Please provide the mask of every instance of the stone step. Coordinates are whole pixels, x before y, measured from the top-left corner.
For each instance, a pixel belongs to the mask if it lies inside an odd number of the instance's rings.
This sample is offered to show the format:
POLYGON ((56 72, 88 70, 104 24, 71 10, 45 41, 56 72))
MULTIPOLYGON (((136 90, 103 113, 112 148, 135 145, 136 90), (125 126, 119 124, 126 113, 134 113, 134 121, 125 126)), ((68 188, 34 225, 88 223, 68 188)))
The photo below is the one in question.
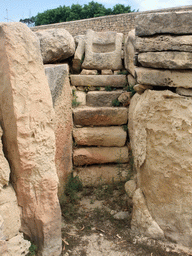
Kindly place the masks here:
POLYGON ((90 86, 103 87, 108 86, 117 88, 121 88, 126 86, 127 84, 126 75, 70 75, 71 83, 74 86, 85 86, 92 87, 90 86))
POLYGON ((110 107, 114 106, 112 104, 113 100, 117 99, 123 92, 124 91, 120 90, 118 91, 110 91, 112 92, 104 91, 96 91, 88 92, 86 96, 86 104, 87 106, 100 107, 110 107))
POLYGON ((124 163, 128 162, 128 147, 89 147, 85 148, 79 148, 74 150, 73 157, 73 161, 75 166, 91 165, 95 164, 114 163, 124 163))
POLYGON ((117 147, 123 147, 125 144, 127 136, 127 132, 122 129, 124 128, 120 127, 116 127, 113 126, 109 127, 94 127, 74 128, 73 131, 73 136, 77 145, 92 146, 117 147))
POLYGON ((129 164, 119 164, 121 165, 115 164, 109 164, 107 165, 96 165, 85 167, 75 167, 74 170, 74 176, 78 176, 82 182, 83 186, 93 186, 95 187, 102 184, 109 184, 118 181, 126 180, 126 179, 129 174, 129 164))
POLYGON ((119 108, 117 107, 101 107, 97 108, 91 107, 81 107, 74 109, 73 110, 73 115, 74 123, 75 125, 88 126, 105 126, 120 125, 127 124, 128 116, 128 109, 124 107, 119 108))

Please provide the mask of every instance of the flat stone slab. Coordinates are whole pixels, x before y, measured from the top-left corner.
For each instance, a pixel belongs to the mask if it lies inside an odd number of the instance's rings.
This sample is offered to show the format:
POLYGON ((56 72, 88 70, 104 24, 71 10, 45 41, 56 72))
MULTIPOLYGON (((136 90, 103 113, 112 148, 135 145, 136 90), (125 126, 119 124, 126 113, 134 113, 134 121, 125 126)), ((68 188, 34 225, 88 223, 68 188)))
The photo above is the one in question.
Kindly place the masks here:
POLYGON ((136 35, 139 36, 147 36, 157 34, 192 34, 192 13, 191 11, 187 11, 185 12, 178 12, 152 13, 148 14, 140 15, 137 16, 135 21, 136 27, 136 35))
POLYGON ((192 89, 181 88, 177 88, 176 91, 176 93, 183 96, 192 97, 192 89))
POLYGON ((126 86, 127 82, 126 79, 126 75, 72 75, 70 76, 71 80, 71 84, 74 86, 93 86, 102 87, 109 86, 119 88, 126 86))
POLYGON ((148 37, 136 37, 136 42, 135 47, 137 52, 151 52, 156 51, 180 51, 192 52, 192 35, 177 36, 165 35, 156 35, 158 36, 148 37))
POLYGON ((81 107, 83 108, 79 108, 73 109, 74 124, 76 125, 87 126, 103 126, 118 125, 122 125, 127 123, 127 120, 128 112, 127 108, 121 108, 113 107, 115 108, 109 107, 101 107, 97 108, 91 107, 81 107))
POLYGON ((128 148, 126 147, 86 147, 88 148, 83 148, 75 149, 73 155, 73 159, 74 165, 79 166, 96 164, 113 163, 124 163, 128 162, 128 148))
POLYGON ((163 52, 154 52, 140 53, 138 56, 138 62, 144 67, 160 68, 167 69, 192 69, 192 53, 188 52, 169 51, 165 52, 167 51, 163 52))
POLYGON ((73 131, 73 136, 77 145, 92 146, 101 146, 110 147, 114 146, 121 147, 125 145, 127 135, 126 131, 124 131, 122 127, 118 127, 112 126, 110 127, 94 127, 74 128, 73 131))
POLYGON ((129 165, 127 164, 123 164, 119 165, 115 164, 108 164, 106 165, 96 165, 85 167, 75 167, 74 176, 78 175, 78 176, 82 182, 83 186, 93 186, 95 187, 102 184, 109 184, 117 181, 124 180, 125 180, 127 176, 129 173, 129 165))
POLYGON ((184 70, 179 71, 173 70, 162 70, 146 68, 136 68, 137 83, 144 85, 162 86, 177 87, 192 88, 192 71, 184 70))
POLYGON ((88 92, 86 96, 86 102, 87 106, 102 107, 112 107, 112 104, 113 100, 118 99, 118 97, 123 93, 122 89, 121 91, 110 91, 112 92, 104 91, 98 91, 88 92))
POLYGON ((135 67, 134 63, 135 49, 135 28, 128 33, 128 35, 125 40, 124 49, 124 59, 125 67, 129 72, 132 76, 135 76, 135 67))

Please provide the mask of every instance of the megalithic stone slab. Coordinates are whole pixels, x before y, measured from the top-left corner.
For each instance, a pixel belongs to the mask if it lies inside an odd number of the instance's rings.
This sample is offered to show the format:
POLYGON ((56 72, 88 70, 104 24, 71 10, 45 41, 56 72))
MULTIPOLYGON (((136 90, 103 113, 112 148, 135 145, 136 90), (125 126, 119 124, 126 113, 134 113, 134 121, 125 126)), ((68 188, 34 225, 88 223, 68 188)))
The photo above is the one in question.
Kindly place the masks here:
POLYGON ((135 28, 128 33, 128 35, 125 40, 124 51, 124 59, 125 67, 134 78, 135 74, 135 67, 134 63, 135 51, 135 28))
POLYGON ((1 106, 2 120, 1 120, 4 133, 4 146, 11 169, 12 182, 16 191, 19 206, 22 208, 21 221, 21 230, 33 241, 38 245, 40 255, 45 256, 52 255, 59 256, 61 252, 61 213, 57 194, 58 188, 58 179, 55 166, 55 146, 54 123, 54 113, 51 96, 46 76, 44 70, 39 41, 35 34, 24 24, 20 23, 0 23, 0 84, 1 106))
POLYGON ((192 88, 192 71, 186 70, 180 70, 182 71, 174 70, 163 70, 148 68, 136 68, 136 72, 137 80, 138 83, 143 85, 162 86, 177 87, 192 88))
POLYGON ((67 64, 55 65, 45 65, 45 72, 48 79, 48 83, 50 88, 55 112, 55 125, 56 147, 56 153, 55 158, 56 168, 59 179, 59 197, 63 194, 64 190, 64 186, 68 175, 72 169, 72 111, 71 102, 72 98, 70 85, 69 78, 69 68, 67 64))
POLYGON ((190 52, 185 52, 169 51, 165 51, 163 52, 154 52, 140 53, 138 56, 138 62, 144 67, 158 68, 167 69, 192 69, 192 53, 190 52))
POLYGON ((191 11, 187 11, 185 12, 174 12, 156 13, 152 13, 148 14, 140 15, 137 16, 135 21, 136 27, 136 35, 139 36, 146 36, 158 34, 175 34, 179 35, 188 34, 192 34, 192 13, 191 11))
POLYGON ((94 69, 102 70, 103 69, 108 69, 117 70, 122 68, 122 64, 121 55, 122 46, 123 34, 121 33, 117 33, 112 31, 102 32, 96 32, 90 29, 86 31, 85 42, 85 57, 84 61, 82 65, 83 68, 94 69))
POLYGON ((81 108, 77 108, 73 110, 74 122, 75 125, 88 126, 105 126, 118 125, 122 125, 127 123, 127 108, 122 108, 102 107, 98 108, 90 107, 83 107, 81 108))
POLYGON ((71 84, 74 86, 95 86, 102 87, 109 86, 119 88, 125 87, 127 83, 126 79, 126 75, 72 75, 70 76, 71 80, 71 84))

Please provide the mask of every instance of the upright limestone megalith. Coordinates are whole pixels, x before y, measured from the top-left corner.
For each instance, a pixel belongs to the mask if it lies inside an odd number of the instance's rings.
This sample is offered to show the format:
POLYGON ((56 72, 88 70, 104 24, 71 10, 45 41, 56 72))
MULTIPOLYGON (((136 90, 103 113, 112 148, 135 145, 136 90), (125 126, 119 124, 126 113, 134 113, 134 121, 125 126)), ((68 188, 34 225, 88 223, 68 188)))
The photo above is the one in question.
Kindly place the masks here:
POLYGON ((11 180, 17 195, 18 204, 22 207, 21 222, 21 230, 33 241, 38 245, 39 255, 48 256, 52 255, 56 256, 61 254, 61 219, 60 208, 57 195, 58 185, 58 179, 55 166, 55 146, 54 123, 54 113, 52 103, 51 95, 45 74, 41 55, 39 41, 36 36, 26 25, 19 23, 0 23, 0 101, 1 123, 4 133, 3 139, 4 149, 11 168, 11 180))

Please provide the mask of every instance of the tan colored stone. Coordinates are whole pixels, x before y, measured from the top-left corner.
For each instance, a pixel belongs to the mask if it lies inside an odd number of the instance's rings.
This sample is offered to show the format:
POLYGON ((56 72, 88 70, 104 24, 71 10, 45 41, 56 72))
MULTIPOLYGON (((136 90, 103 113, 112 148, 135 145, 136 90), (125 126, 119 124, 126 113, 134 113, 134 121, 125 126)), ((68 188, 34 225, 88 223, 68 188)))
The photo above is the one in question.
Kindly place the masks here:
POLYGON ((74 59, 79 60, 81 63, 84 54, 85 52, 85 36, 83 35, 77 35, 79 36, 75 36, 74 39, 75 43, 77 44, 77 48, 76 48, 74 56, 74 59))
POLYGON ((89 76, 83 75, 72 75, 70 76, 71 80, 71 84, 74 86, 93 86, 102 87, 109 86, 119 88, 126 86, 127 82, 126 79, 126 75, 112 75, 114 76, 108 75, 87 75, 89 76))
POLYGON ((136 79, 130 74, 126 77, 128 78, 128 82, 129 86, 133 86, 136 85, 136 79))
POLYGON ((7 157, 11 167, 12 177, 12 181, 17 194, 18 204, 22 207, 21 224, 21 230, 37 244, 39 248, 39 253, 44 256, 52 255, 56 256, 61 254, 61 214, 57 194, 58 179, 55 166, 55 146, 54 123, 54 114, 51 96, 41 57, 39 42, 35 35, 25 24, 19 23, 1 23, 0 36, 0 56, 1 84, 0 88, 2 121, 1 121, 4 133, 3 139, 4 147, 7 153, 7 157))
POLYGON ((137 15, 135 22, 136 26, 136 35, 139 36, 147 36, 157 34, 175 34, 179 35, 186 34, 192 34, 192 18, 191 20, 192 12, 190 11, 182 11, 178 12, 172 12, 156 13, 152 13, 141 15, 137 15))
POLYGON ((93 70, 83 69, 82 70, 80 74, 81 75, 97 75, 98 73, 98 71, 97 70, 93 70))
POLYGON ((5 158, 3 150, 2 139, 1 140, 3 133, 3 131, 1 127, 0 128, 0 192, 2 188, 2 187, 6 185, 8 185, 9 182, 10 168, 6 158, 5 158))
POLYGON ((118 101, 124 105, 122 106, 126 106, 125 107, 129 105, 130 104, 131 96, 131 92, 124 92, 118 97, 118 101))
POLYGON ((105 126, 118 125, 122 125, 127 123, 127 108, 121 108, 101 107, 97 108, 91 107, 84 107, 82 108, 78 108, 73 110, 74 122, 75 125, 88 126, 105 126))
POLYGON ((85 106, 86 104, 86 93, 82 91, 76 91, 75 94, 77 98, 76 97, 76 101, 80 103, 79 106, 85 106))
POLYGON ((192 97, 192 89, 180 88, 176 88, 176 93, 183 96, 192 97))
POLYGON ((53 102, 55 113, 55 126, 56 148, 55 161, 57 173, 59 178, 59 197, 63 194, 64 190, 64 186, 68 175, 72 169, 72 116, 71 99, 72 101, 71 89, 69 79, 69 68, 67 64, 58 64, 56 65, 45 65, 45 73, 48 79, 48 83, 51 90, 51 94, 53 102))
POLYGON ((136 37, 135 47, 137 52, 153 52, 153 51, 157 52, 164 51, 173 51, 188 52, 192 52, 192 35, 179 36, 163 35, 156 35, 158 36, 148 37, 136 37))
POLYGON ((125 183, 125 189, 126 193, 130 199, 131 198, 132 198, 136 190, 137 186, 135 180, 130 180, 125 183))
POLYGON ((9 256, 8 252, 7 243, 5 240, 0 240, 0 255, 3 256, 9 256))
POLYGON ((75 167, 75 169, 74 176, 78 175, 78 176, 82 182, 83 186, 95 186, 93 187, 103 184, 110 184, 117 181, 121 181, 126 179, 129 172, 128 170, 129 168, 128 164, 117 165, 113 165, 107 164, 109 165, 96 165, 85 167, 75 167))
POLYGON ((129 132, 132 150, 134 158, 134 162, 137 169, 137 184, 145 196, 146 204, 151 215, 163 231, 166 237, 177 243, 185 246, 192 247, 192 236, 191 232, 192 226, 192 204, 191 200, 192 192, 192 174, 191 172, 192 160, 191 156, 192 152, 192 138, 191 134, 192 118, 192 112, 191 108, 192 102, 192 98, 183 97, 169 91, 155 91, 147 90, 140 96, 137 94, 133 96, 129 109, 129 132))
POLYGON ((100 69, 98 70, 106 69, 110 69, 115 70, 120 69, 122 68, 121 51, 122 46, 123 34, 110 31, 104 32, 96 32, 90 29, 86 31, 85 42, 85 57, 84 61, 82 65, 83 68, 94 69, 100 69))
POLYGON ((173 69, 192 69, 192 53, 188 52, 169 51, 166 51, 162 52, 154 52, 140 53, 138 56, 138 62, 144 67, 154 68, 173 69))
POLYGON ((87 165, 97 164, 112 163, 124 163, 128 162, 128 148, 126 147, 86 147, 88 148, 83 148, 75 149, 73 155, 73 159, 74 165, 78 166, 87 165))
POLYGON ((120 72, 120 70, 114 70, 114 75, 118 75, 120 72))
POLYGON ((113 75, 113 73, 111 69, 104 69, 106 70, 101 70, 101 75, 113 75))
POLYGON ((8 241, 7 240, 8 255, 10 256, 14 256, 27 255, 29 252, 29 248, 31 245, 31 244, 28 240, 24 240, 23 236, 20 232, 18 235, 12 238, 8 241))
POLYGON ((135 28, 128 33, 128 35, 125 40, 124 51, 124 59, 125 67, 130 73, 134 78, 135 76, 135 67, 134 63, 135 53, 135 28))
POLYGON ((154 88, 150 85, 147 85, 137 84, 134 86, 134 90, 139 94, 142 94, 145 90, 149 89, 153 89, 154 88))
POLYGON ((146 68, 136 68, 136 70, 137 82, 143 85, 162 86, 177 87, 192 88, 192 72, 188 70, 179 70, 181 71, 175 70, 162 70, 146 68))
POLYGON ((110 147, 114 146, 121 147, 125 145, 126 139, 126 133, 123 129, 122 127, 116 127, 110 126, 112 127, 92 127, 94 128, 88 127, 80 128, 76 128, 73 130, 73 134, 75 141, 78 145, 95 146, 101 146, 110 147))
POLYGON ((142 192, 140 188, 136 190, 133 197, 133 208, 131 225, 131 229, 135 232, 139 233, 140 235, 143 234, 154 239, 164 239, 164 233, 163 231, 155 221, 152 217, 146 205, 145 199, 142 192))
POLYGON ((112 102, 120 96, 123 91, 117 90, 119 91, 113 91, 109 92, 105 91, 98 91, 88 92, 86 98, 87 103, 86 101, 87 106, 100 107, 112 107, 112 102))
POLYGON ((66 59, 71 56, 74 55, 75 51, 75 44, 74 39, 68 31, 62 28, 58 28, 60 29, 51 29, 43 30, 36 32, 36 34, 40 41, 41 53, 43 58, 43 62, 46 63, 52 63, 66 59))

